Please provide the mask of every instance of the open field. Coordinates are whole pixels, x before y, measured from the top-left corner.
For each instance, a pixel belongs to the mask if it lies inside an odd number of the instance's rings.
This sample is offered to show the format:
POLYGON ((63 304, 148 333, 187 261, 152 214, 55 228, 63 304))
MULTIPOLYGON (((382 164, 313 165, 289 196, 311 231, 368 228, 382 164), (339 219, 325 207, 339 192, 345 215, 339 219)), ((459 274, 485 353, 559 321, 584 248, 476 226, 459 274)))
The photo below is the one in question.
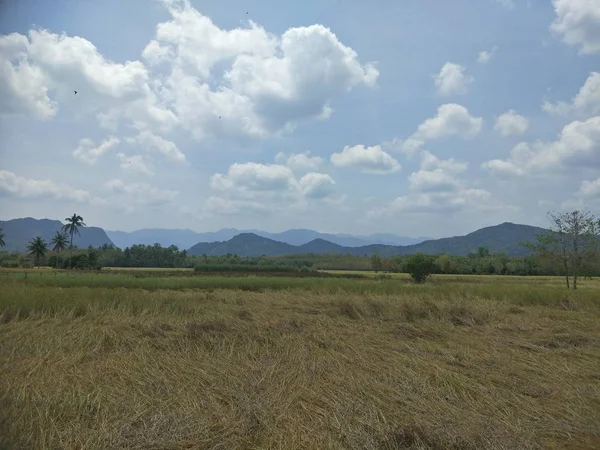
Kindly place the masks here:
POLYGON ((125 275, 121 274, 31 274, 26 278, 16 273, 0 277, 0 448, 25 449, 489 449, 599 449, 600 445, 600 282, 583 279, 579 292, 567 292, 560 278, 434 277, 432 282, 418 287, 401 278, 392 280, 320 278, 125 275))

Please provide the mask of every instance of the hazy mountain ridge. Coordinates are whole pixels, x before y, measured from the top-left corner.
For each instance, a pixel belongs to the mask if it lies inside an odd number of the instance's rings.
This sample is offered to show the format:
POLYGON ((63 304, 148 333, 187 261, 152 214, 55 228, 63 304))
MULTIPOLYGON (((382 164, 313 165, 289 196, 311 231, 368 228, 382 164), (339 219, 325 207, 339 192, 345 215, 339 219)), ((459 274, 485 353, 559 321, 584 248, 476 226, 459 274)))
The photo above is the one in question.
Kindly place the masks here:
POLYGON ((297 246, 308 243, 316 239, 322 239, 341 246, 354 247, 377 244, 390 245, 407 245, 419 243, 429 238, 412 238, 386 234, 376 234, 368 236, 358 236, 347 234, 337 234, 323 233, 308 229, 292 229, 277 233, 272 233, 256 229, 242 230, 231 228, 227 228, 212 232, 199 233, 188 229, 144 229, 128 232, 106 230, 108 237, 120 248, 130 247, 136 244, 151 245, 158 243, 165 247, 175 245, 183 249, 189 248, 198 243, 206 243, 227 241, 240 234, 250 233, 277 241, 297 246))
MULTIPOLYGON (((217 255, 236 254, 240 256, 275 256, 312 253, 319 254, 329 253, 338 254, 369 255, 376 251, 384 257, 417 253, 466 255, 481 246, 487 247, 493 253, 504 253, 510 256, 523 256, 530 252, 519 243, 535 240, 536 235, 547 231, 542 228, 505 222, 499 225, 480 229, 466 235, 429 240, 415 244, 402 246, 377 243, 358 246, 343 245, 320 237, 324 234, 309 230, 291 230, 281 233, 262 233, 268 236, 264 236, 251 232, 240 232, 236 229, 225 229, 210 233, 197 233, 191 230, 171 230, 151 229, 130 233, 115 231, 107 232, 97 227, 85 227, 81 229, 81 236, 75 236, 74 244, 79 247, 113 245, 123 248, 131 245, 124 245, 121 241, 134 235, 136 240, 146 239, 136 243, 151 245, 156 243, 157 232, 169 232, 172 239, 180 239, 179 249, 189 249, 189 255, 217 255), (282 236, 292 241, 301 242, 313 236, 318 237, 298 245, 280 241, 269 236, 282 236), (213 242, 195 242, 191 245, 186 245, 186 240, 194 239, 199 235, 206 239, 217 237, 213 242)), ((53 236, 61 229, 62 223, 58 220, 24 218, 5 221, 0 221, 0 225, 4 230, 6 245, 5 251, 24 251, 30 239, 39 235, 49 243, 53 236)), ((344 235, 350 242, 357 243, 361 239, 348 235, 344 235)), ((160 243, 164 246, 177 245, 177 243, 160 243)))
MULTIPOLYGON (((29 217, 4 221, 0 221, 0 226, 3 230, 6 247, 2 250, 10 251, 24 252, 30 240, 35 237, 40 236, 51 246, 50 242, 57 232, 61 230, 63 223, 58 220, 42 219, 36 219, 29 217)), ((105 244, 109 245, 113 245, 113 243, 102 228, 89 226, 91 227, 80 227, 80 235, 74 235, 73 240, 73 244, 78 247, 83 248, 90 246, 99 247, 105 244)))
POLYGON ((362 255, 369 255, 376 251, 381 255, 385 257, 418 253, 466 255, 471 252, 475 252, 479 246, 487 247, 492 253, 504 253, 510 256, 523 256, 529 254, 529 250, 522 246, 521 242, 535 241, 537 235, 547 231, 543 228, 506 222, 499 225, 480 229, 466 235, 426 241, 421 243, 407 246, 394 246, 378 244, 355 247, 346 247, 321 239, 317 239, 298 246, 280 242, 251 233, 240 234, 227 241, 208 243, 199 243, 189 249, 189 255, 200 255, 204 254, 213 256, 224 255, 231 253, 241 256, 258 256, 262 255, 273 256, 314 253, 319 254, 328 253, 362 255))

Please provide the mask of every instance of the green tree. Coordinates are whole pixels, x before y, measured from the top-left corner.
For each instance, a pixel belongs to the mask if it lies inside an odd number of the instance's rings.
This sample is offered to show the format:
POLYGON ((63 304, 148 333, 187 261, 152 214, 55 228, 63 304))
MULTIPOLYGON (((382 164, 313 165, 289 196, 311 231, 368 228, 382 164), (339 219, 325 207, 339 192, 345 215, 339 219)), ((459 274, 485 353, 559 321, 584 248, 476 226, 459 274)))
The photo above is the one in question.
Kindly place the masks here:
MULTIPOLYGON (((65 250, 68 242, 68 235, 64 232, 57 231, 56 235, 55 235, 51 241, 52 246, 53 244, 52 250, 58 253, 65 250)), ((57 256, 56 261, 56 268, 58 268, 59 259, 57 256)))
POLYGON ((0 228, 0 248, 5 247, 4 235, 3 230, 4 229, 0 228))
POLYGON ((525 245, 539 255, 561 264, 564 270, 566 285, 569 290, 570 286, 570 276, 573 276, 572 289, 576 290, 578 277, 589 261, 597 257, 600 250, 600 220, 587 210, 576 210, 571 212, 563 213, 548 212, 548 218, 551 224, 548 232, 537 237, 537 243, 526 243, 525 245))
POLYGON ((480 258, 490 257, 490 253, 489 249, 483 246, 479 246, 477 252, 477 256, 480 258))
POLYGON ((453 272, 453 265, 451 257, 447 254, 446 254, 439 256, 436 261, 436 263, 440 270, 445 274, 449 274, 453 272))
POLYGON ((371 264, 372 268, 375 272, 375 273, 379 272, 382 268, 383 264, 382 260, 378 252, 374 252, 371 256, 371 264))
POLYGON ((34 256, 36 263, 39 268, 40 259, 45 256, 48 250, 48 247, 46 243, 42 238, 38 236, 38 237, 32 239, 28 244, 27 249, 30 255, 34 256))
POLYGON ((73 238, 75 234, 80 235, 79 228, 87 225, 83 222, 83 218, 75 213, 74 213, 72 217, 69 217, 64 220, 68 223, 63 225, 62 230, 70 235, 69 256, 69 269, 71 266, 71 260, 73 244, 73 238))
POLYGON ((405 267, 406 270, 411 276, 416 283, 423 283, 429 276, 434 270, 435 266, 435 261, 433 257, 421 253, 417 253, 417 254, 410 256, 406 262, 405 267))

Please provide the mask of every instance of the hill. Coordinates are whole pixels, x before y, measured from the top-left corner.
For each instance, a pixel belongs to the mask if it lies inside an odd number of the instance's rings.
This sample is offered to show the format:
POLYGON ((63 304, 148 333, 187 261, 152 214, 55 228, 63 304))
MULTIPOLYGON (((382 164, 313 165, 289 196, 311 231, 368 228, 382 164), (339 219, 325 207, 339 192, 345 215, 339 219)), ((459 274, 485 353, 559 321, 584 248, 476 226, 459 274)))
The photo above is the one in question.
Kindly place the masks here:
POLYGON ((213 256, 232 254, 236 254, 240 256, 258 256, 262 255, 275 256, 312 253, 317 254, 333 253, 338 254, 369 255, 376 251, 385 257, 418 253, 464 255, 476 251, 479 246, 487 247, 492 253, 504 253, 510 256, 523 256, 529 253, 527 249, 520 245, 521 242, 534 241, 537 235, 546 231, 542 228, 505 222, 499 225, 480 229, 466 235, 426 241, 421 243, 405 246, 396 246, 377 244, 356 247, 342 246, 320 238, 301 245, 293 245, 260 236, 253 233, 242 233, 225 242, 200 243, 191 247, 188 252, 192 256, 205 254, 213 256))
POLYGON ((249 233, 280 242, 298 246, 305 244, 317 239, 325 240, 341 246, 354 247, 377 244, 390 245, 410 245, 425 241, 428 238, 414 238, 385 234, 362 236, 356 236, 348 234, 335 234, 323 233, 308 229, 292 229, 277 233, 272 233, 260 230, 241 230, 233 228, 227 228, 212 232, 199 233, 188 229, 144 229, 128 232, 107 230, 106 233, 116 246, 124 248, 137 244, 151 245, 158 243, 164 247, 175 245, 181 249, 187 249, 198 243, 209 243, 226 241, 240 234, 249 233))
MULTIPOLYGON (((29 217, 4 221, 0 221, 0 228, 2 228, 4 233, 5 246, 4 250, 11 252, 14 251, 22 252, 26 251, 27 244, 33 238, 39 236, 43 238, 50 246, 50 242, 55 235, 61 228, 63 224, 59 220, 39 219, 35 219, 29 217)), ((113 243, 109 238, 103 229, 96 227, 84 227, 80 229, 80 236, 75 235, 73 239, 73 244, 80 248, 85 248, 89 246, 98 247, 106 244, 113 245, 113 243)))

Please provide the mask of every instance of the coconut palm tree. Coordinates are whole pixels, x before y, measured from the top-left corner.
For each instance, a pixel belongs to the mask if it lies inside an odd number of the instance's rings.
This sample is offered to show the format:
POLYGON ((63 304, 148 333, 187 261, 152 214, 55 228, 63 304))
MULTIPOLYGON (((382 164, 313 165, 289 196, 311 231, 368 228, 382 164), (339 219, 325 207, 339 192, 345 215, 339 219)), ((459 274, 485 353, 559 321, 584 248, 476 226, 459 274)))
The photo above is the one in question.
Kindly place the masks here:
POLYGON ((42 238, 38 236, 38 237, 32 239, 27 247, 27 249, 30 255, 34 256, 37 266, 39 267, 40 258, 44 257, 48 250, 48 247, 46 243, 42 238))
POLYGON ((4 235, 3 230, 4 229, 0 228, 0 247, 5 247, 4 235))
MULTIPOLYGON (((51 242, 53 246, 52 250, 58 253, 65 250, 66 247, 68 242, 68 237, 66 233, 64 232, 57 231, 56 235, 53 238, 51 242)), ((58 269, 58 257, 57 255, 56 262, 56 266, 58 269)))
POLYGON ((87 225, 83 222, 83 218, 75 213, 74 212, 73 216, 65 219, 67 223, 63 225, 62 230, 70 235, 69 256, 69 269, 71 266, 71 257, 73 245, 73 237, 75 234, 80 235, 79 228, 87 225))

